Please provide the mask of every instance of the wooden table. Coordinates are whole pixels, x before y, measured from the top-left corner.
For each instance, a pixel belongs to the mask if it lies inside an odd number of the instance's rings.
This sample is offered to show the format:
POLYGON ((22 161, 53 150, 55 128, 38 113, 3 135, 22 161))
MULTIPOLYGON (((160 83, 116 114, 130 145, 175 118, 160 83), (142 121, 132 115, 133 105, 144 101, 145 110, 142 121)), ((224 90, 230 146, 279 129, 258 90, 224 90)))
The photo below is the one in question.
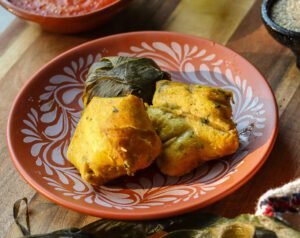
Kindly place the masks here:
POLYGON ((295 60, 291 52, 277 43, 269 36, 260 19, 260 5, 261 1, 249 0, 238 1, 234 0, 145 0, 134 0, 130 6, 105 26, 89 33, 74 35, 60 35, 42 31, 38 26, 13 17, 9 14, 4 14, 4 9, 0 9, 0 129, 0 188, 0 237, 17 237, 21 235, 13 222, 12 211, 13 204, 16 200, 25 196, 29 199, 33 234, 46 232, 67 227, 78 227, 96 220, 97 218, 80 214, 54 204, 35 192, 21 177, 14 167, 9 157, 5 142, 5 133, 7 117, 13 100, 21 86, 25 83, 32 74, 48 61, 64 51, 84 42, 103 36, 122 32, 142 30, 159 30, 174 31, 193 34, 210 39, 225 45, 241 54, 256 66, 263 74, 269 82, 276 95, 279 107, 280 119, 280 127, 277 142, 269 158, 260 171, 245 185, 233 194, 203 210, 230 217, 243 213, 254 213, 256 202, 261 194, 270 188, 284 184, 300 175, 300 156, 298 148, 300 129, 298 121, 300 114, 299 106, 300 102, 300 74, 295 65, 295 60))

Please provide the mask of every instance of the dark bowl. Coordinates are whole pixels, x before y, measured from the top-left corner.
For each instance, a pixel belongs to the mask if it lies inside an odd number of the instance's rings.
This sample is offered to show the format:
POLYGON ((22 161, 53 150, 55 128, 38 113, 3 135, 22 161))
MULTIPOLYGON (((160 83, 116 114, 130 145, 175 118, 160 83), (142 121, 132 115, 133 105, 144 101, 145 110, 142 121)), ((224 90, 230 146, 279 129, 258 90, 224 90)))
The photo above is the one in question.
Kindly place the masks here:
POLYGON ((261 13, 262 19, 268 31, 273 37, 275 39, 280 43, 288 47, 293 51, 296 56, 297 60, 297 66, 300 70, 300 32, 298 32, 292 31, 282 27, 274 22, 271 17, 271 11, 273 4, 278 0, 263 0, 261 7, 261 13))
POLYGON ((17 16, 26 20, 32 21, 39 24, 44 29, 51 32, 62 33, 75 33, 84 32, 95 28, 102 25, 118 13, 128 5, 132 0, 117 0, 106 6, 102 8, 83 14, 72 16, 44 16, 34 12, 32 12, 16 6, 8 0, 0 0, 0 5, 1 5, 13 14, 17 16))

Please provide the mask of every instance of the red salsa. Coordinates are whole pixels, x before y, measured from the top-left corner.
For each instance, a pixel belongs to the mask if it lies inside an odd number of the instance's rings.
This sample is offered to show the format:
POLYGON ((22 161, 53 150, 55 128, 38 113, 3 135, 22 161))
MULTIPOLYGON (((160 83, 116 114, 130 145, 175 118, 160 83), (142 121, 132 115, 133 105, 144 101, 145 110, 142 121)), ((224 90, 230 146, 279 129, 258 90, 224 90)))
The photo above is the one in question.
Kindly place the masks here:
POLYGON ((12 4, 18 7, 31 12, 36 13, 40 15, 51 16, 73 16, 80 15, 95 11, 100 9, 118 0, 9 0, 12 4))

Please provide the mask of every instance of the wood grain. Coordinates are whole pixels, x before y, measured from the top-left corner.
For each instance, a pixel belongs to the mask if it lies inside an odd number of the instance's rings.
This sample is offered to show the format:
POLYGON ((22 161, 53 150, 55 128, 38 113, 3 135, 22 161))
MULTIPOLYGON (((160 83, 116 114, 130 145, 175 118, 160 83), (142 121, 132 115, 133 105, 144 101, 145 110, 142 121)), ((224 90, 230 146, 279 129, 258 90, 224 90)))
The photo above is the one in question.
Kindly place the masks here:
POLYGON ((297 167, 299 167, 298 154, 296 147, 298 136, 297 130, 292 131, 288 128, 292 125, 298 128, 296 119, 291 118, 294 114, 292 110, 296 110, 296 106, 299 102, 299 86, 300 72, 295 66, 295 59, 291 52, 273 40, 268 34, 261 21, 253 21, 253 19, 259 19, 260 1, 257 1, 228 43, 228 46, 241 54, 256 66, 266 78, 275 92, 279 106, 280 120, 279 134, 273 150, 267 161, 254 177, 240 189, 224 199, 203 210, 227 216, 232 217, 242 213, 252 213, 255 211, 256 203, 260 195, 271 188, 278 187, 289 181, 294 179, 300 175, 297 167))
POLYGON ((18 61, 20 55, 21 55, 27 50, 28 46, 32 45, 35 39, 39 36, 41 31, 38 27, 34 25, 28 24, 20 33, 16 39, 14 39, 1 55, 0 58, 0 64, 2 68, 0 72, 0 79, 3 79, 8 70, 18 61))
POLYGON ((300 74, 299 70, 296 66, 295 64, 292 64, 290 68, 288 68, 288 69, 283 77, 281 82, 278 85, 276 89, 275 95, 278 103, 279 111, 279 115, 281 116, 293 98, 294 95, 298 90, 300 83, 300 74))
MULTIPOLYGON (((17 18, 14 19, 7 27, 1 35, 0 33, 0 43, 1 41, 0 48, 0 56, 6 51, 12 41, 13 41, 18 37, 20 33, 23 29, 28 23, 24 21, 17 18)), ((2 14, 1 10, 0 13, 1 14, 2 14)), ((2 11, 4 11, 3 9, 2 11)))
POLYGON ((252 6, 255 1, 253 0, 234 1, 222 0, 200 0, 196 1, 192 0, 182 0, 181 4, 176 9, 169 20, 166 24, 165 29, 172 31, 178 31, 184 33, 196 35, 213 40, 216 42, 224 44, 228 41, 231 36, 240 23, 241 20, 252 6))
POLYGON ((74 35, 59 35, 45 32, 35 25, 26 23, 21 20, 16 20, 0 36, 0 159, 0 187, 1 207, 0 224, 0 237, 17 237, 21 235, 13 223, 12 214, 12 207, 15 200, 25 196, 29 198, 33 233, 41 233, 69 227, 80 227, 99 218, 83 215, 54 204, 38 194, 24 182, 11 163, 5 144, 5 130, 7 117, 13 100, 20 88, 34 72, 48 61, 62 52, 86 41, 110 34, 140 30, 169 30, 198 35, 224 44, 241 54, 256 66, 267 79, 275 92, 279 105, 281 118, 279 136, 273 152, 261 170, 245 186, 226 198, 202 210, 231 217, 246 212, 253 212, 258 197, 269 188, 280 185, 300 175, 299 166, 297 144, 300 127, 297 123, 300 111, 297 111, 300 101, 299 81, 300 77, 299 72, 295 66, 294 58, 290 51, 280 45, 271 38, 264 28, 260 19, 260 1, 248 0, 239 1, 231 0, 170 0, 166 1, 156 0, 135 0, 129 7, 105 26, 90 33, 74 35))
POLYGON ((0 27, 0 34, 7 28, 16 17, 8 12, 4 10, 0 4, 0 24, 1 22, 0 27))

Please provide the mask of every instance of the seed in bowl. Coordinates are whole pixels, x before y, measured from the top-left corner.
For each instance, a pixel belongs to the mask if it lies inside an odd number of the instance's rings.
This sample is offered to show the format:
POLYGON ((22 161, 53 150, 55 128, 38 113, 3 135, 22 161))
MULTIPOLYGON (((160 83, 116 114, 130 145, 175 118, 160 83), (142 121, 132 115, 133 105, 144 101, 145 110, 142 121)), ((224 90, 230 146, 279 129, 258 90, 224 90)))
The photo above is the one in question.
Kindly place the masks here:
POLYGON ((271 17, 275 23, 276 23, 282 27, 292 31, 300 32, 300 1, 298 0, 279 0, 274 3, 274 4, 271 11, 271 17))

